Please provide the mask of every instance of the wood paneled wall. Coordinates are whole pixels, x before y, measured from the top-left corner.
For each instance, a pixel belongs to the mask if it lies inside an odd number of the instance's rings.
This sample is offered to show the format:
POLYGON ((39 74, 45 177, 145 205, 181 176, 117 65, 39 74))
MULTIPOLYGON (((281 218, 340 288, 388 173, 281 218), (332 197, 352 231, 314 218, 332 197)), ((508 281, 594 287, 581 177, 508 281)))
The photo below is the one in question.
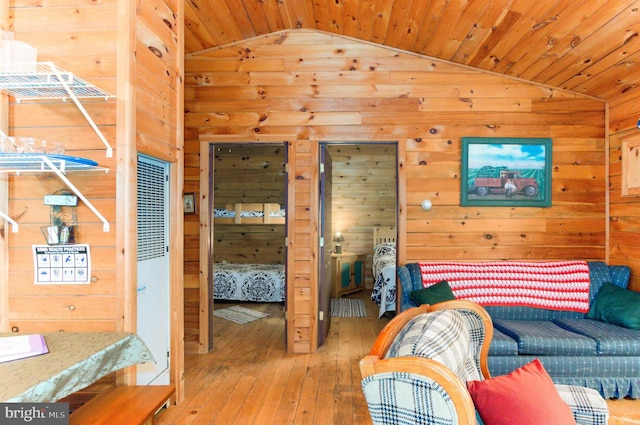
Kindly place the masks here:
MULTIPOLYGON (((605 200, 606 192, 605 103, 594 99, 349 39, 312 31, 293 30, 187 56, 185 88, 186 184, 196 184, 192 177, 197 175, 199 143, 218 141, 290 142, 290 194, 293 198, 289 216, 293 230, 290 234, 289 351, 304 352, 316 350, 317 228, 318 142, 323 141, 398 141, 399 186, 399 253, 401 262, 425 259, 478 260, 517 259, 605 259, 605 200), (552 208, 460 207, 460 138, 465 136, 498 137, 549 137, 553 138, 552 208), (432 199, 433 209, 424 212, 419 204, 426 198, 432 199)), ((197 231, 186 235, 189 241, 197 240, 197 231)), ((189 293, 185 299, 197 299, 189 293)))
MULTIPOLYGON (((43 204, 43 197, 65 186, 54 174, 28 174, 9 178, 9 213, 20 225, 19 233, 13 234, 3 229, 0 249, 9 250, 9 282, 0 281, 0 295, 8 297, 8 303, 2 302, 2 330, 16 329, 24 332, 67 331, 136 331, 136 162, 139 151, 172 163, 170 229, 175 242, 171 247, 171 318, 172 324, 171 355, 172 381, 176 386, 176 400, 183 398, 183 307, 182 275, 183 261, 181 202, 183 182, 182 149, 183 108, 182 71, 184 51, 183 4, 172 0, 76 2, 30 2, 17 0, 0 2, 8 15, 15 38, 37 48, 39 62, 53 62, 58 66, 116 96, 116 101, 80 100, 113 149, 113 157, 108 157, 104 146, 78 108, 70 101, 51 100, 17 103, 12 98, 9 107, 9 134, 40 138, 63 145, 67 154, 91 159, 109 169, 109 173, 68 173, 67 177, 94 205, 110 223, 110 230, 104 233, 102 222, 80 201, 78 208, 78 242, 91 244, 92 280, 89 285, 34 285, 34 268, 31 245, 46 243, 39 227, 49 223, 49 207, 43 204)), ((127 382, 134 380, 135 370, 130 368, 122 375, 127 382)))
POLYGON ((640 292, 640 252, 638 248, 638 241, 640 237, 640 197, 636 196, 622 197, 621 193, 623 168, 621 159, 623 142, 640 142, 640 130, 637 125, 640 120, 640 94, 633 90, 630 94, 623 94, 610 103, 610 115, 609 138, 610 149, 609 166, 610 171, 609 200, 610 215, 609 226, 609 259, 611 264, 625 264, 630 266, 632 270, 631 288, 640 292))
MULTIPOLYGON (((64 183, 53 174, 26 174, 9 179, 10 214, 21 225, 18 233, 5 232, 10 248, 9 303, 8 330, 15 328, 25 332, 66 331, 111 331, 122 330, 122 306, 117 303, 122 290, 117 287, 115 256, 116 232, 113 225, 116 220, 116 157, 107 158, 104 146, 73 102, 50 101, 17 103, 10 98, 9 115, 9 134, 45 139, 49 143, 60 143, 69 155, 89 158, 110 169, 111 173, 67 174, 68 179, 87 197, 112 225, 110 232, 103 232, 102 223, 81 201, 78 206, 78 243, 91 243, 92 283, 88 285, 34 285, 34 268, 31 244, 46 244, 39 227, 49 224, 50 207, 43 204, 43 196, 65 187, 64 183)), ((12 28, 16 39, 28 43, 38 49, 38 61, 50 61, 112 94, 116 95, 117 53, 117 2, 109 1, 94 5, 38 5, 15 1, 11 3, 12 28)), ((89 113, 114 149, 116 144, 116 101, 83 102, 89 113)))
MULTIPOLYGON (((284 144, 276 145, 227 145, 214 147, 213 170, 213 178, 214 204, 215 208, 225 208, 228 204, 243 203, 278 203, 283 209, 285 205, 285 167, 286 161, 284 144)), ((214 221, 214 246, 213 250, 215 262, 272 264, 271 263, 285 264, 285 224, 219 224, 214 221)), ((197 257, 185 259, 187 261, 197 261, 197 257)))

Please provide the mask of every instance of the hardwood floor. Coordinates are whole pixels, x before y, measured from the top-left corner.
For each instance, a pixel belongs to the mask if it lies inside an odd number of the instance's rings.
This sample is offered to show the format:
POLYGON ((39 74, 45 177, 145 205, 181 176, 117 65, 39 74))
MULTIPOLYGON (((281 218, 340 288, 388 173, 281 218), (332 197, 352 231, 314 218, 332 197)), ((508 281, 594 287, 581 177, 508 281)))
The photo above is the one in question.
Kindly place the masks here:
MULTIPOLYGON (((369 351, 377 334, 389 320, 377 318, 377 306, 369 300, 367 292, 350 296, 365 298, 368 318, 332 318, 330 333, 325 344, 314 354, 287 354, 285 348, 284 318, 281 304, 243 304, 244 306, 269 313, 269 317, 242 326, 217 317, 214 322, 214 351, 205 355, 185 355, 185 401, 178 406, 171 406, 156 417, 156 425, 214 424, 236 425, 262 424, 341 424, 371 424, 360 386, 359 360, 369 351)), ((217 304, 215 308, 225 308, 226 304, 217 304)))
MULTIPOLYGON (((186 355, 185 376, 186 400, 178 406, 173 405, 157 414, 155 424, 160 425, 238 425, 265 424, 362 425, 371 423, 360 386, 359 360, 369 351, 377 334, 389 320, 377 320, 377 307, 368 299, 368 292, 350 296, 365 298, 368 318, 333 318, 327 343, 315 354, 287 354, 285 348, 284 318, 281 304, 243 304, 248 307, 269 313, 269 317, 241 326, 223 319, 216 319, 214 329, 214 351, 205 355, 186 355)), ((609 401, 611 419, 609 425, 640 425, 640 400, 609 401)), ((215 308, 223 308, 234 304, 217 304, 215 308)))

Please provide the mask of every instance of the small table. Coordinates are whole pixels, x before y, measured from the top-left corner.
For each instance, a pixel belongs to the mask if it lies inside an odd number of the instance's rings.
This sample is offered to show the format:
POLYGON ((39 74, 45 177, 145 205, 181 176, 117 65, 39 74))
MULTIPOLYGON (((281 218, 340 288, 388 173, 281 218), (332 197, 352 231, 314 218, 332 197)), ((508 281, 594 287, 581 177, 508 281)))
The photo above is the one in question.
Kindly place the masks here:
MULTIPOLYGON (((49 352, 45 354, 0 364, 0 402, 54 402, 86 387, 112 372, 131 365, 154 361, 151 352, 137 334, 122 332, 62 332, 58 333, 43 333, 49 352)), ((15 333, 0 333, 0 337, 15 336, 15 333)))

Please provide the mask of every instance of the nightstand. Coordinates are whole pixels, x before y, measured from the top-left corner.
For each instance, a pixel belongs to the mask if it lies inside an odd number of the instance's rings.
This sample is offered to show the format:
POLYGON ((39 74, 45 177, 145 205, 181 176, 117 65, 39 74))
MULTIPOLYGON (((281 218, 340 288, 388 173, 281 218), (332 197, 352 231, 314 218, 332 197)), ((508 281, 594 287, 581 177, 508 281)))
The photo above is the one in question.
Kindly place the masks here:
POLYGON ((365 256, 362 254, 343 252, 342 254, 331 254, 332 268, 332 288, 331 295, 335 298, 339 298, 344 295, 359 291, 364 288, 364 270, 365 256))

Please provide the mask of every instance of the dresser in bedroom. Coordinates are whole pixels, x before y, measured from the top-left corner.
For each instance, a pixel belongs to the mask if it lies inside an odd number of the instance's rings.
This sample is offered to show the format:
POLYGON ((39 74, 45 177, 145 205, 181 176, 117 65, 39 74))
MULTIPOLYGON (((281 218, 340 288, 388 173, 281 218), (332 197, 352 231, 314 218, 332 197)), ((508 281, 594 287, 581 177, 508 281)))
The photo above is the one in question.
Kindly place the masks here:
POLYGON ((335 298, 362 290, 364 287, 364 268, 365 256, 361 254, 344 252, 340 254, 333 253, 331 257, 332 265, 332 290, 331 295, 335 298))

